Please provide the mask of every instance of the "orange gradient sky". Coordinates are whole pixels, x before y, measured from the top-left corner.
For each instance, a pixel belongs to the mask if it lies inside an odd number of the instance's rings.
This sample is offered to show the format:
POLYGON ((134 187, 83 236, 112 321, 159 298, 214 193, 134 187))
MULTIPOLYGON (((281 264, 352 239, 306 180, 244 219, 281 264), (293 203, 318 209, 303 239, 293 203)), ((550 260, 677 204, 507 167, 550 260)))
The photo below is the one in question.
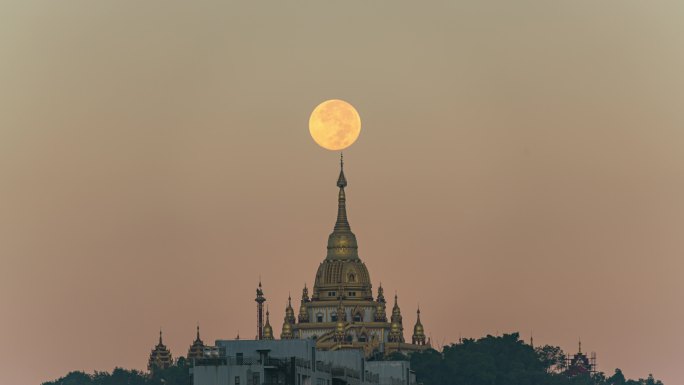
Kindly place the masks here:
POLYGON ((381 281, 388 294, 397 291, 407 329, 412 327, 419 301, 426 330, 436 344, 512 330, 575 353, 580 335, 586 351, 597 351, 599 369, 610 373, 618 366, 630 377, 645 377, 650 372, 670 385, 680 382, 684 317, 682 273, 684 266, 684 6, 681 1, 388 1, 300 2, 204 1, 15 1, 0 1, 0 360, 0 384, 27 385, 57 378, 72 370, 110 370, 115 366, 143 369, 160 327, 174 356, 185 355, 199 321, 204 341, 255 334, 254 290, 260 275, 278 335, 288 292, 298 299, 304 282, 311 286, 336 215, 338 154, 321 149, 308 135, 308 116, 319 102, 333 98, 347 100, 359 110, 364 127, 359 140, 345 152, 349 219, 375 287, 381 281))

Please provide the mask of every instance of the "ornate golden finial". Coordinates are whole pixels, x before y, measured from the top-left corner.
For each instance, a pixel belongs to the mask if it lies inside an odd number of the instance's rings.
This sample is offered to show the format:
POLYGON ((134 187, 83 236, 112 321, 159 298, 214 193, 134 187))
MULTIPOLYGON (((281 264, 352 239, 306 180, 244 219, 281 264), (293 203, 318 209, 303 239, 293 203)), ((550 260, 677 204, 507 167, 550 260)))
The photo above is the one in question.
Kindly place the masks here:
POLYGON ((288 299, 288 301, 285 312, 285 318, 284 318, 286 323, 294 324, 296 321, 294 310, 291 304, 291 297, 289 294, 288 299))
POLYGON ((582 348, 581 337, 578 337, 579 350, 578 353, 581 354, 582 352, 582 348))
POLYGON ((305 282, 302 292, 302 297, 301 299, 302 303, 310 302, 309 301, 308 289, 306 283, 305 282))
POLYGON ((162 340, 162 329, 160 326, 159 337, 159 345, 163 345, 162 340))
POLYGON ((196 336, 196 340, 198 340, 199 342, 200 339, 199 324, 198 322, 197 325, 196 330, 197 328, 196 336))
POLYGON ((402 318, 400 308, 398 304, 398 296, 395 292, 395 300, 392 312, 392 316, 391 318, 392 322, 396 322, 400 324, 402 323, 402 318))
POLYGON ((377 302, 384 303, 385 303, 384 290, 382 286, 382 285, 381 281, 378 288, 377 302))
POLYGON ((285 316, 283 321, 283 325, 281 331, 281 339, 290 339, 294 337, 293 332, 293 327, 296 321, 296 319, 294 315, 294 311, 291 305, 291 298, 292 297, 288 296, 288 304, 286 307, 285 316))
POLYGON ((298 317, 298 321, 301 323, 305 323, 309 321, 309 318, 307 310, 307 303, 309 302, 308 289, 305 282, 302 292, 302 296, 301 300, 299 313, 298 317))

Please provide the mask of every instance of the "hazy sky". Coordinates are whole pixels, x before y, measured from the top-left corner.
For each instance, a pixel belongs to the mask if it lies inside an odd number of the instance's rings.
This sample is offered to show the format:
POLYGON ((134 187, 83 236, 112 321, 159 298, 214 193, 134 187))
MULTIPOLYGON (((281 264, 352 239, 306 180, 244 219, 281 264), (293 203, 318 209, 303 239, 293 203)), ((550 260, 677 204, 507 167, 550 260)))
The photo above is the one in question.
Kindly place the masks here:
POLYGON ((304 282, 311 286, 336 216, 338 154, 318 148, 308 134, 308 114, 322 100, 339 97, 356 105, 364 125, 358 142, 345 153, 349 218, 375 287, 381 281, 388 294, 397 291, 409 338, 419 301, 424 326, 436 344, 512 330, 575 353, 579 336, 586 351, 597 351, 599 369, 610 373, 618 366, 630 377, 654 376, 676 385, 684 357, 684 283, 684 3, 680 1, 275 1, 4 1, 0 2, 0 336, 0 384, 32 385, 78 370, 110 370, 115 366, 144 369, 160 325, 174 356, 185 355, 199 321, 204 341, 255 335, 254 289, 260 274, 278 336, 288 292, 298 299, 304 282))

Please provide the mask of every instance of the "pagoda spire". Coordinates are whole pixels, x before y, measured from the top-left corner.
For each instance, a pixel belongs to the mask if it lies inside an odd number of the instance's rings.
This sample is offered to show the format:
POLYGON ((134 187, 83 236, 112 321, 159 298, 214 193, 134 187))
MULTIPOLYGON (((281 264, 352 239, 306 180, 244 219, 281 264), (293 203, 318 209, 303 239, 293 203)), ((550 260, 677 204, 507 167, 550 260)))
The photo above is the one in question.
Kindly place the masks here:
POLYGON ((338 211, 337 220, 334 229, 336 231, 351 231, 350 226, 348 222, 346 210, 346 198, 344 188, 348 185, 344 173, 344 164, 343 155, 341 152, 340 157, 340 173, 338 178, 337 185, 339 187, 338 202, 338 211))
POLYGON ((421 322, 420 315, 420 309, 418 305, 417 312, 417 316, 416 323, 414 326, 414 330, 412 338, 412 344, 417 345, 425 345, 426 341, 426 337, 424 333, 424 328, 421 322))
POLYGON ((204 344, 200 337, 199 328, 199 322, 196 327, 196 339, 189 348, 187 354, 186 358, 189 360, 192 365, 194 365, 196 359, 199 359, 203 357, 204 344))
POLYGON ((262 339, 267 340, 272 340, 274 339, 272 326, 270 324, 270 319, 269 315, 270 315, 267 305, 266 314, 266 321, 264 326, 263 327, 263 332, 262 339))
POLYGON ((340 156, 340 173, 336 184, 339 189, 338 196, 338 210, 337 217, 333 232, 329 235, 327 259, 358 259, 358 248, 355 236, 351 230, 347 215, 345 187, 347 186, 347 181, 344 172, 344 166, 343 153, 340 156))
POLYGON ((395 300, 392 313, 391 319, 390 332, 388 336, 388 342, 404 342, 403 329, 402 318, 400 309, 398 303, 398 297, 395 292, 395 300))

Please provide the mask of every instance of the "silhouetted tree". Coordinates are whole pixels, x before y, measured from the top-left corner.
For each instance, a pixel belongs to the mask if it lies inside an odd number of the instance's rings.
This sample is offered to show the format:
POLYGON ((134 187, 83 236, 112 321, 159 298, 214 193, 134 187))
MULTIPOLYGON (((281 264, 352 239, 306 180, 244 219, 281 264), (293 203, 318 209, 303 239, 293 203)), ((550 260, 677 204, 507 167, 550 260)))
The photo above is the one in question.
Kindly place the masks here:
POLYGON ((566 356, 562 349, 560 347, 548 345, 545 345, 534 349, 540 361, 545 368, 547 372, 561 372, 565 364, 566 356))

